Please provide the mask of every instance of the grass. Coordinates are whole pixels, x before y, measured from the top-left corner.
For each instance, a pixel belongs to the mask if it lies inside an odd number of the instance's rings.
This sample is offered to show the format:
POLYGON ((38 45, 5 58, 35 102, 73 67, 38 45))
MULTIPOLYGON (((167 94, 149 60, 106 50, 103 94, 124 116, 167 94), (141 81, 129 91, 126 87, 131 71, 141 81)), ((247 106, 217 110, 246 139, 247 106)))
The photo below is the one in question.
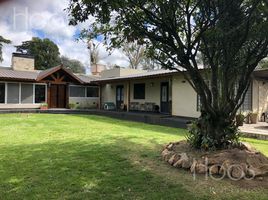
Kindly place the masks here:
MULTIPOLYGON (((105 199, 229 199, 268 199, 268 192, 264 189, 246 189, 229 180, 217 181, 210 179, 206 180, 204 176, 199 176, 194 180, 189 172, 172 168, 162 161, 159 155, 163 145, 171 141, 176 141, 184 139, 186 131, 182 129, 178 129, 117 120, 104 117, 79 115, 21 114, 0 115, 0 199, 105 199)), ((242 139, 251 143, 258 149, 268 156, 268 141, 262 141, 251 139, 242 139)))

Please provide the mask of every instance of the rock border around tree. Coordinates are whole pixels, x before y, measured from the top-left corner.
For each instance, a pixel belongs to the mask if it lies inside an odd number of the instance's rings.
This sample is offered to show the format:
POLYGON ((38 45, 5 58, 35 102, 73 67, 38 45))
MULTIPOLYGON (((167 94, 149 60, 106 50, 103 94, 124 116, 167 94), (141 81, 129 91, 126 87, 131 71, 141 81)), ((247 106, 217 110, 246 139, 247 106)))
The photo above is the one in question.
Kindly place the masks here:
POLYGON ((230 149, 220 150, 207 152, 195 150, 185 141, 181 141, 179 142, 171 142, 165 146, 161 153, 163 159, 173 167, 188 170, 193 174, 205 174, 215 179, 219 179, 228 178, 232 180, 248 179, 249 180, 261 177, 260 179, 268 175, 268 158, 246 143, 243 143, 238 147, 230 149))

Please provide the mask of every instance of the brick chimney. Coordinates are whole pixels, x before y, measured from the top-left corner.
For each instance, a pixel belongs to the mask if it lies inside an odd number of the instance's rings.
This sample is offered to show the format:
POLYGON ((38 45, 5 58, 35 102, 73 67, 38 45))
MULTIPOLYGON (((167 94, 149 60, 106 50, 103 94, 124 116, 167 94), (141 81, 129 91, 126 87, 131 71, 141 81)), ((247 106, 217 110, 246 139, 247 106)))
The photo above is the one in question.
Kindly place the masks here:
POLYGON ((99 76, 101 72, 105 70, 106 68, 106 66, 101 64, 92 64, 91 67, 91 71, 92 75, 99 76))
POLYGON ((19 53, 13 53, 12 56, 12 62, 11 67, 13 70, 20 71, 34 71, 35 69, 35 61, 33 56, 25 54, 19 53))

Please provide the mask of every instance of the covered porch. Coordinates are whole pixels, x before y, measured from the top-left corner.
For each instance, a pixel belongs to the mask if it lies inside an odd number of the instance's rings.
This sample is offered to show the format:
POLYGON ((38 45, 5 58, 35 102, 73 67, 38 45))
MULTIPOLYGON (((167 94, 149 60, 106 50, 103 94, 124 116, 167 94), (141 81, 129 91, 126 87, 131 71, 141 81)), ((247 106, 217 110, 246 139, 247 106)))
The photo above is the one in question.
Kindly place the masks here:
POLYGON ((100 86, 100 101, 101 109, 108 110, 112 110, 132 112, 137 112, 156 113, 160 113, 170 115, 172 114, 172 76, 167 75, 161 76, 142 77, 140 74, 138 77, 122 77, 106 79, 97 82, 100 86))

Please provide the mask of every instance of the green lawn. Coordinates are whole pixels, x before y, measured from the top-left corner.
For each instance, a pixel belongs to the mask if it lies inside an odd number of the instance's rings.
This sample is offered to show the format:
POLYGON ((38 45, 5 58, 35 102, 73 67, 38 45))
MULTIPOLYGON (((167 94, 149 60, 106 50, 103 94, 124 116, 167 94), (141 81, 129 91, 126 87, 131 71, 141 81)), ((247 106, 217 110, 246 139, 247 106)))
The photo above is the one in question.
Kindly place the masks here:
MULTIPOLYGON (((189 172, 172 168, 161 160, 160 153, 162 146, 171 141, 184 140, 185 130, 117 120, 103 117, 78 115, 18 114, 0 115, 0 199, 110 199, 220 199, 268 199, 268 192, 264 189, 250 189, 242 187, 237 183, 226 180, 221 181, 205 180, 205 176, 198 176, 195 181, 189 172)), ((268 141, 259 141, 251 139, 243 139, 251 143, 268 156, 268 141)))

